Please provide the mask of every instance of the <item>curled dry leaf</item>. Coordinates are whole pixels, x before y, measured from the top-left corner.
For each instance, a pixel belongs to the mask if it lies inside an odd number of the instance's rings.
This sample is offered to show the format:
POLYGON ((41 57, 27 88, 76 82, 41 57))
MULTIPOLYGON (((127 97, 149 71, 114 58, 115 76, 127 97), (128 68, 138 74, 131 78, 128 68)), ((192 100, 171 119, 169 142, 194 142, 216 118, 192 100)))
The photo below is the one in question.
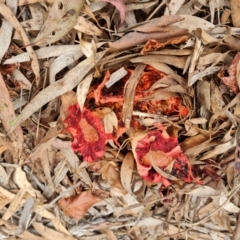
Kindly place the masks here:
POLYGON ((13 198, 9 206, 5 212, 2 217, 3 220, 7 220, 12 217, 13 214, 18 210, 19 206, 23 199, 24 195, 27 192, 23 189, 20 189, 17 193, 13 198))
POLYGON ((232 62, 227 71, 229 75, 230 76, 224 76, 224 72, 222 71, 219 72, 218 76, 226 86, 236 94, 239 93, 239 86, 237 76, 240 74, 237 71, 238 64, 240 59, 240 52, 238 53, 237 53, 232 62))
POLYGON ((150 40, 146 43, 141 51, 141 55, 142 53, 143 55, 151 51, 153 51, 157 49, 165 47, 167 45, 172 44, 176 44, 186 42, 189 38, 189 36, 185 35, 187 36, 180 36, 171 38, 161 42, 156 40, 150 40))
POLYGON ((90 74, 84 78, 83 81, 81 81, 77 87, 77 97, 78 103, 80 107, 81 112, 83 109, 87 94, 89 90, 91 82, 92 82, 93 76, 94 75, 90 74))
POLYGON ((240 3, 238 0, 230 0, 229 3, 230 1, 231 14, 233 25, 236 27, 240 27, 240 17, 239 13, 240 3))
POLYGON ((175 180, 180 179, 186 182, 202 183, 194 177, 191 168, 191 166, 187 158, 183 153, 179 145, 176 137, 164 137, 161 131, 153 131, 133 138, 132 143, 132 150, 137 164, 137 168, 140 175, 141 176, 148 181, 157 183, 158 182, 162 182, 165 187, 171 186, 171 180, 175 180), (163 177, 164 170, 166 172, 163 177), (160 167, 163 171, 159 170, 160 167))
POLYGON ((183 0, 172 0, 168 3, 168 7, 165 10, 164 15, 175 15, 179 10, 181 8, 185 1, 183 0))
MULTIPOLYGON (((68 53, 80 53, 81 51, 79 45, 55 45, 51 46, 43 47, 39 49, 34 51, 36 55, 37 59, 42 59, 56 57, 67 54, 68 53)), ((5 60, 3 63, 4 65, 7 64, 11 64, 25 62, 30 61, 30 58, 28 53, 26 53, 24 52, 5 60)))
POLYGON ((164 30, 166 30, 161 28, 166 27, 170 25, 184 20, 184 18, 179 16, 161 16, 163 17, 153 19, 150 21, 140 26, 135 27, 134 30, 138 31, 139 32, 143 32, 147 33, 154 32, 164 32, 164 30))
POLYGON ((134 167, 134 157, 132 153, 130 152, 128 152, 124 158, 123 162, 121 166, 120 177, 121 177, 121 181, 122 185, 124 188, 128 193, 132 193, 132 175, 134 167))
POLYGON ((32 213, 34 212, 35 204, 35 200, 32 198, 27 198, 25 204, 24 202, 24 207, 20 219, 17 232, 16 231, 16 235, 19 235, 25 231, 28 227, 29 223, 31 219, 32 213))
POLYGON ((130 62, 135 63, 145 63, 147 62, 151 64, 152 62, 157 63, 161 62, 162 63, 163 63, 183 69, 184 68, 186 64, 187 58, 186 56, 172 56, 168 54, 164 55, 160 54, 154 54, 152 55, 148 54, 150 55, 146 55, 138 57, 137 57, 130 59, 130 62))
POLYGON ((36 39, 33 40, 33 44, 41 46, 42 45, 50 44, 59 40, 60 39, 72 29, 77 21, 77 18, 85 2, 85 0, 66 0, 55 0, 54 3, 44 24, 36 39))
MULTIPOLYGON (((111 108, 103 107, 98 107, 100 108, 96 108, 92 111, 95 116, 99 117, 103 121, 104 127, 106 133, 114 133, 118 128, 118 121, 117 117, 115 113, 111 108)), ((118 141, 117 143, 118 136, 114 136, 113 139, 109 139, 108 142, 113 148, 116 148, 116 145, 120 146, 119 145, 118 141), (115 145, 114 143, 115 141, 115 145)))
POLYGON ((43 217, 50 220, 53 225, 57 231, 70 235, 66 228, 63 225, 58 217, 57 217, 52 213, 44 208, 44 206, 38 205, 37 205, 35 210, 35 214, 36 213, 42 217, 43 217))
POLYGON ((61 100, 60 117, 61 121, 63 122, 66 118, 68 114, 68 108, 73 105, 77 103, 77 96, 75 92, 71 91, 70 91, 68 92, 67 92, 61 95, 61 100))
POLYGON ((69 198, 63 198, 58 201, 58 203, 59 207, 63 210, 65 214, 72 217, 77 220, 77 221, 81 219, 91 206, 96 203, 102 201, 102 199, 108 197, 108 193, 104 191, 100 190, 96 190, 92 192, 91 190, 87 190, 75 196, 73 196, 69 198))
POLYGON ((145 65, 143 64, 139 64, 133 72, 126 86, 127 86, 124 92, 124 99, 127 99, 127 101, 124 101, 122 111, 122 121, 123 121, 126 128, 127 133, 128 133, 130 129, 130 125, 132 117, 134 104, 135 91, 138 84, 141 78, 141 74, 142 75, 145 68, 145 65))
MULTIPOLYGON (((37 3, 40 1, 38 0, 19 0, 18 3, 19 6, 30 4, 37 3)), ((54 0, 46 0, 46 3, 53 4, 54 0)))
POLYGON ((91 22, 87 19, 81 16, 79 16, 76 24, 74 27, 74 29, 83 33, 90 34, 88 35, 95 36, 100 36, 102 35, 102 31, 98 28, 91 22))
POLYGON ((9 8, 4 4, 0 3, 0 12, 6 19, 16 30, 20 35, 24 43, 29 56, 31 60, 31 63, 32 69, 35 75, 36 81, 38 83, 39 83, 40 77, 40 69, 38 61, 35 53, 32 46, 31 47, 29 39, 25 31, 22 26, 19 22, 18 20, 12 12, 10 8, 9 8))
POLYGON ((18 167, 17 167, 14 173, 13 178, 14 181, 17 186, 21 189, 29 193, 31 196, 36 197, 43 202, 45 201, 45 197, 40 193, 40 191, 34 189, 30 182, 28 180, 26 176, 26 173, 22 170, 20 166, 18 167))
POLYGON ((120 39, 114 42, 109 42, 109 47, 115 51, 116 50, 118 51, 133 47, 137 45, 146 43, 149 39, 153 39, 165 42, 174 37, 180 37, 178 36, 188 35, 188 33, 187 29, 180 28, 173 26, 169 25, 177 21, 181 21, 183 18, 176 16, 165 16, 160 18, 159 18, 149 22, 142 26, 138 27, 133 30, 135 30, 134 32, 130 32, 125 35, 120 39))
POLYGON ((236 148, 236 139, 234 138, 229 141, 225 143, 219 144, 215 147, 209 151, 200 158, 200 160, 208 159, 218 155, 218 154, 225 153, 234 148, 235 146, 236 148))
POLYGON ((111 187, 110 191, 112 196, 117 194, 117 196, 124 194, 126 194, 126 192, 123 187, 120 180, 120 175, 119 171, 118 171, 116 166, 114 166, 114 163, 109 162, 105 162, 103 166, 100 171, 102 174, 103 179, 106 179, 110 185, 111 187))
POLYGON ((220 40, 212 36, 208 33, 205 31, 201 29, 197 29, 196 31, 196 35, 199 36, 199 37, 201 40, 204 46, 205 45, 213 43, 216 43, 220 41, 220 40))
POLYGON ((72 64, 76 62, 76 60, 80 58, 83 54, 83 53, 80 48, 73 51, 71 51, 64 53, 63 53, 53 61, 50 67, 49 76, 50 80, 49 78, 50 85, 51 84, 56 81, 55 80, 56 74, 60 72, 60 71, 66 67, 71 65, 72 64))
POLYGON ((114 7, 115 6, 118 11, 119 11, 120 15, 120 19, 119 28, 122 25, 125 19, 126 11, 126 7, 123 0, 101 0, 99 1, 107 2, 111 3, 114 7))
POLYGON ((197 70, 190 74, 189 73, 188 85, 191 86, 198 80, 202 78, 211 74, 213 74, 217 72, 222 68, 218 66, 212 66, 207 68, 203 71, 199 71, 197 70))
POLYGON ((224 44, 228 45, 230 49, 237 51, 240 51, 240 40, 237 38, 233 36, 227 36, 222 40, 224 44))
MULTIPOLYGON (((3 167, 4 166, 0 165, 0 182, 2 186, 6 186, 8 183, 9 177, 7 173, 3 167)), ((0 155, 1 153, 1 146, 0 148, 0 155)))
POLYGON ((216 26, 205 19, 194 16, 188 15, 181 15, 178 17, 182 17, 184 20, 174 23, 173 25, 178 27, 181 28, 188 29, 189 34, 190 33, 198 28, 202 29, 203 30, 208 31, 214 28, 216 26))

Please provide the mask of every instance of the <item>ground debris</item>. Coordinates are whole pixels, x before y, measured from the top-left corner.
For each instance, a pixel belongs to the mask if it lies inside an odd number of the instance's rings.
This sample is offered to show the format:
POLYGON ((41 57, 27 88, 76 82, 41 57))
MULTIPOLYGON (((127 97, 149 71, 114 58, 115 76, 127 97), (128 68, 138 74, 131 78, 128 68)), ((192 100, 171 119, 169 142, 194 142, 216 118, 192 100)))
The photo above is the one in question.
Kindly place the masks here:
POLYGON ((0 217, 0 239, 67 239, 71 240, 112 239, 128 240, 139 239, 201 239, 239 239, 239 194, 240 130, 239 33, 237 4, 235 0, 225 1, 182 0, 133 2, 118 0, 83 1, 69 0, 28 0, 10 1, 0 1, 0 13, 2 17, 0 32, 0 217))

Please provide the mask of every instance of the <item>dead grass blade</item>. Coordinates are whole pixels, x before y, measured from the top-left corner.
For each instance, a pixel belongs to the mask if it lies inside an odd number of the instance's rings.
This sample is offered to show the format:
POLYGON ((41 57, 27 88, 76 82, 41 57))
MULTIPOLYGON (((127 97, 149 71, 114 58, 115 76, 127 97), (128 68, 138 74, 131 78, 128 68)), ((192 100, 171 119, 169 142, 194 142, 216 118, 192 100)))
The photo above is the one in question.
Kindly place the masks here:
POLYGON ((19 235, 23 233, 28 227, 31 217, 32 214, 34 210, 35 204, 35 200, 32 198, 27 198, 25 202, 23 211, 19 221, 18 229, 17 230, 16 235, 19 235))

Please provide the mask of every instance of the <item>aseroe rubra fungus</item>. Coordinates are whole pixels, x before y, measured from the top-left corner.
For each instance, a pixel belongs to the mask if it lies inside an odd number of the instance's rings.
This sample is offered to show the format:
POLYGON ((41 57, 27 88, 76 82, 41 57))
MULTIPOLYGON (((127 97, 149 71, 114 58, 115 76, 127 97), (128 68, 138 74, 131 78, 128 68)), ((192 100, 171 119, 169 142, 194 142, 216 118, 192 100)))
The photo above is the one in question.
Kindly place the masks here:
MULTIPOLYGON (((167 99, 155 99, 153 96, 153 99, 144 99, 145 97, 154 95, 154 93, 161 88, 157 88, 151 89, 151 87, 163 78, 167 76, 166 74, 148 65, 147 65, 136 87, 134 97, 133 110, 150 114, 156 114, 160 113, 165 115, 174 116, 179 116, 183 118, 187 116, 190 110, 182 104, 182 98, 175 93, 174 97, 170 97, 173 93, 169 93, 169 97, 167 99)), ((101 83, 92 87, 96 89, 88 95, 88 99, 94 99, 96 106, 101 107, 108 107, 112 109, 115 113, 119 121, 119 126, 123 126, 122 119, 122 110, 124 101, 127 101, 124 96, 124 90, 127 85, 126 85, 132 75, 133 69, 125 68, 128 74, 109 88, 106 85, 110 78, 110 71, 106 71, 105 76, 101 83)), ((137 116, 133 116, 131 120, 131 127, 135 129, 140 129, 145 127, 140 125, 137 116)))
POLYGON ((68 116, 64 122, 67 125, 66 130, 72 134, 73 138, 72 147, 75 152, 79 152, 83 156, 83 160, 86 161, 91 162, 103 156, 105 152, 105 146, 107 140, 112 139, 112 134, 105 133, 104 126, 102 121, 99 117, 95 116, 92 112, 85 108, 81 111, 77 103, 74 105, 69 107, 68 112, 69 112, 68 116))
POLYGON ((177 138, 173 137, 164 137, 161 131, 156 130, 145 134, 137 136, 136 138, 132 140, 132 150, 136 160, 137 166, 138 171, 141 177, 142 177, 148 181, 156 183, 162 182, 165 187, 171 186, 171 181, 164 177, 158 172, 154 168, 153 164, 163 171, 167 169, 168 173, 175 177, 184 181, 189 182, 193 181, 197 183, 202 183, 194 177, 191 168, 191 166, 187 158, 183 153, 178 143, 177 138))

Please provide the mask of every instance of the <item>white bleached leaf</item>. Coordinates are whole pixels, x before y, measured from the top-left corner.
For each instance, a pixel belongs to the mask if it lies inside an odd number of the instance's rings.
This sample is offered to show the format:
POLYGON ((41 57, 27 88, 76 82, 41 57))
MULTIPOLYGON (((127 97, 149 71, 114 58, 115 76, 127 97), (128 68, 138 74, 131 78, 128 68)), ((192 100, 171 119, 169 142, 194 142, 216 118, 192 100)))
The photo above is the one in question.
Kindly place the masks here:
POLYGON ((109 88, 118 81, 125 76, 126 76, 127 72, 128 73, 125 69, 124 67, 123 67, 119 69, 113 73, 111 75, 109 79, 105 85, 107 89, 108 88, 109 88))
POLYGON ((30 90, 32 86, 31 82, 22 74, 22 72, 17 69, 16 69, 12 72, 12 76, 14 80, 20 82, 21 84, 22 89, 26 89, 30 90))
POLYGON ((178 27, 188 29, 190 33, 191 32, 194 30, 197 30, 195 29, 200 28, 206 31, 207 31, 214 28, 216 26, 205 19, 194 16, 186 15, 179 15, 179 16, 184 18, 184 20, 173 24, 173 25, 178 27))
POLYGON ((135 225, 139 227, 140 226, 146 227, 147 226, 154 226, 162 224, 163 222, 162 220, 151 217, 146 217, 148 218, 145 218, 139 221, 139 222, 135 225))
POLYGON ((9 178, 5 170, 1 164, 0 166, 0 184, 4 186, 8 183, 8 180, 9 178))
MULTIPOLYGON (((43 47, 35 51, 35 52, 37 59, 42 59, 60 56, 61 55, 65 53, 72 52, 77 52, 80 50, 80 46, 78 45, 61 45, 57 46, 58 45, 54 46, 43 47)), ((25 53, 18 54, 18 55, 8 59, 3 62, 3 64, 11 64, 25 62, 31 61, 30 60, 28 53, 23 52, 25 53)))
POLYGON ((199 197, 212 197, 221 195, 218 193, 220 192, 208 186, 203 186, 201 187, 200 187, 189 192, 187 194, 199 197))
POLYGON ((77 20, 77 22, 75 26, 74 25, 74 29, 80 32, 91 35, 92 36, 100 36, 102 35, 102 31, 86 18, 81 16, 79 16, 77 20))
POLYGON ((56 74, 69 65, 77 61, 83 54, 79 46, 79 48, 71 52, 64 53, 54 60, 50 67, 49 72, 49 80, 50 84, 54 82, 55 82, 55 78, 56 74))
MULTIPOLYGON (((116 115, 115 112, 110 109, 110 112, 107 114, 105 116, 103 120, 105 132, 107 133, 111 133, 115 130, 113 129, 118 129, 118 120, 116 115)), ((116 145, 115 145, 113 140, 109 140, 108 142, 113 148, 117 148, 116 145)))
POLYGON ((83 109, 87 94, 88 94, 89 88, 91 84, 93 77, 93 75, 91 74, 86 77, 78 84, 77 89, 77 98, 80 109, 82 111, 83 109))
MULTIPOLYGON (((228 201, 228 203, 226 203, 223 207, 225 210, 231 213, 236 213, 240 212, 240 210, 237 206, 232 203, 228 201)), ((222 195, 219 199, 219 205, 221 206, 227 199, 228 198, 224 195, 222 195)))
POLYGON ((29 182, 26 176, 26 173, 22 170, 20 166, 18 167, 17 167, 14 173, 13 178, 14 182, 16 183, 19 188, 27 192, 36 199, 36 197, 43 201, 45 200, 45 199, 38 190, 35 190, 29 182))
MULTIPOLYGON (((11 24, 7 21, 3 19, 1 24, 0 33, 0 59, 2 59, 8 48, 11 42, 12 32, 13 28, 11 24)), ((6 5, 11 9, 14 14, 16 14, 18 2, 17 0, 13 0, 9 1, 10 0, 6 1, 6 5)))
POLYGON ((0 32, 0 43, 1 41, 0 48, 0 59, 2 59, 8 48, 11 40, 12 30, 13 29, 11 24, 8 22, 4 20, 3 21, 1 25, 0 32))
POLYGON ((188 81, 188 85, 191 86, 198 80, 206 76, 208 76, 219 71, 220 71, 221 67, 219 66, 212 66, 207 68, 203 71, 198 71, 194 72, 189 78, 188 81))
POLYGON ((188 120, 193 124, 202 124, 207 122, 207 119, 203 118, 193 118, 188 120))
POLYGON ((214 147, 215 148, 207 152, 204 156, 199 159, 200 160, 208 159, 218 155, 219 154, 224 153, 230 150, 231 149, 233 149, 236 145, 236 139, 234 138, 227 142, 222 144, 216 145, 218 146, 214 147))
POLYGON ((78 34, 79 38, 81 39, 80 42, 80 46, 82 51, 86 57, 94 56, 93 55, 94 53, 93 48, 94 50, 93 45, 95 43, 91 42, 91 43, 87 41, 85 41, 82 37, 81 38, 82 34, 78 34))

